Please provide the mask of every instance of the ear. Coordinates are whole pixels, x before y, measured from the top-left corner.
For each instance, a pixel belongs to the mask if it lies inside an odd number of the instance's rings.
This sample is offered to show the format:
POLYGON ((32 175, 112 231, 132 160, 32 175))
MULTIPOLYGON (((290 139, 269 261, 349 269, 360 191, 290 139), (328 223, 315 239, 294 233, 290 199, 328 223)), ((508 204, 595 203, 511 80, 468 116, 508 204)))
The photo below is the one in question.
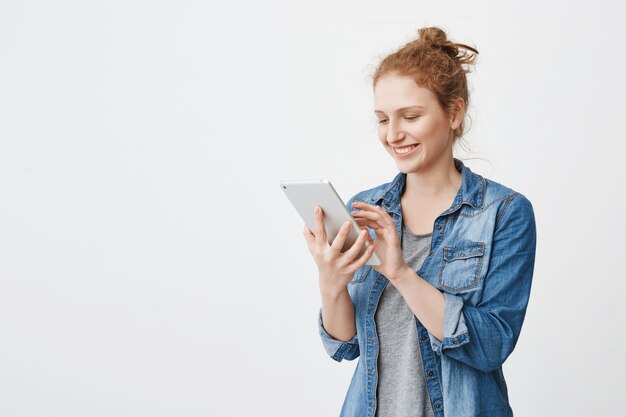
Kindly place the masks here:
POLYGON ((457 129, 461 124, 463 120, 465 113, 465 104, 464 99, 460 97, 455 99, 452 104, 449 112, 450 116, 450 121, 452 131, 453 130, 457 129))

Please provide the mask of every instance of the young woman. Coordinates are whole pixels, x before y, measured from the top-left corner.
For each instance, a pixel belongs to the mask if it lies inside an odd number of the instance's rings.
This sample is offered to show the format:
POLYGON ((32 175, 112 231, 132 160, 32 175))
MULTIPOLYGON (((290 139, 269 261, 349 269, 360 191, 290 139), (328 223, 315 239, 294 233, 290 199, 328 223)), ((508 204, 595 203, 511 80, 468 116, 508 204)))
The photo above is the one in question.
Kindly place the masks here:
POLYGON ((466 45, 449 42, 443 29, 433 27, 419 29, 419 37, 383 59, 372 77, 380 143, 396 162, 399 172, 392 181, 355 194, 346 204, 362 230, 359 238, 347 252, 340 253, 351 223, 347 223, 332 243, 328 242, 321 211, 316 209, 316 233, 305 227, 304 236, 317 265, 322 302, 318 321, 320 337, 327 352, 335 361, 359 359, 341 410, 341 417, 400 417, 404 416, 489 417, 512 416, 502 365, 516 345, 528 303, 535 260, 536 234, 533 206, 523 194, 473 172, 453 155, 453 145, 463 135, 465 111, 469 102, 465 65, 472 65, 477 50, 466 45), (376 266, 364 265, 374 249, 383 262, 376 266), (366 240, 374 243, 359 257, 366 240))

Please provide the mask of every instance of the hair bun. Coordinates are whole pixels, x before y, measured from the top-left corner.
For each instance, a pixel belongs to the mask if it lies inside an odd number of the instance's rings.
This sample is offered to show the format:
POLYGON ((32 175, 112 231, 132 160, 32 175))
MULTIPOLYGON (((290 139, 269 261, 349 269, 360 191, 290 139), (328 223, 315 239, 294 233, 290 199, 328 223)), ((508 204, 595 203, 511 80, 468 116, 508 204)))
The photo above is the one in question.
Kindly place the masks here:
POLYGON ((419 37, 419 41, 426 44, 444 44, 448 43, 447 37, 445 32, 441 28, 437 27, 426 27, 418 30, 419 37))
POLYGON ((470 51, 474 54, 478 54, 478 51, 474 48, 464 44, 451 42, 447 38, 447 36, 444 30, 438 27, 427 27, 418 29, 419 39, 413 43, 417 45, 422 45, 440 50, 452 58, 457 60, 463 64, 472 64, 474 59, 473 55, 467 52, 470 51), (462 48, 466 51, 461 51, 462 48))

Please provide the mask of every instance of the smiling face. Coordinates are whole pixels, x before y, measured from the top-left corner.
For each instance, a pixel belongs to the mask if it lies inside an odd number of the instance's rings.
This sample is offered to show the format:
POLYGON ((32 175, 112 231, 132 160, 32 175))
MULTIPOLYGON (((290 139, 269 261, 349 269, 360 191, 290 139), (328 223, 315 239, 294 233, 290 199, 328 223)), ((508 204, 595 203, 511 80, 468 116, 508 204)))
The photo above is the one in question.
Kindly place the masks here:
POLYGON ((378 119, 378 135, 381 142, 387 151, 396 161, 398 169, 404 173, 415 172, 424 167, 433 165, 442 158, 452 159, 453 132, 460 124, 464 112, 456 112, 456 116, 447 114, 442 108, 431 90, 417 85, 413 78, 391 74, 380 78, 374 87, 374 97, 375 113, 378 119))

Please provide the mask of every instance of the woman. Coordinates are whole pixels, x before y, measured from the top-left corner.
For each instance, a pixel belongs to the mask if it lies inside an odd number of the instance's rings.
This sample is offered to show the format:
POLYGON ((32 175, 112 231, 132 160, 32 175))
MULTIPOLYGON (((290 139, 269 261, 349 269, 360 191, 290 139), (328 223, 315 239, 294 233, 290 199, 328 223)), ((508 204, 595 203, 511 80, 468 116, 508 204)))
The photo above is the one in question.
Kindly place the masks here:
POLYGON ((383 59, 372 78, 379 139, 400 170, 392 181, 358 193, 346 203, 362 230, 360 237, 348 251, 340 253, 351 223, 347 222, 332 244, 328 243, 321 210, 316 210, 316 234, 305 226, 304 235, 318 267, 322 304, 318 321, 320 337, 327 352, 335 361, 359 359, 342 408, 341 416, 406 416, 489 417, 512 416, 502 365, 517 343, 528 303, 535 260, 536 234, 533 206, 523 194, 473 172, 453 155, 453 144, 463 135, 465 111, 469 102, 465 65, 472 64, 477 51, 469 46, 449 42, 444 31, 434 27, 419 29, 419 37, 383 59), (377 266, 364 265, 374 249, 383 262, 377 266), (373 242, 359 258, 366 240, 373 242))

